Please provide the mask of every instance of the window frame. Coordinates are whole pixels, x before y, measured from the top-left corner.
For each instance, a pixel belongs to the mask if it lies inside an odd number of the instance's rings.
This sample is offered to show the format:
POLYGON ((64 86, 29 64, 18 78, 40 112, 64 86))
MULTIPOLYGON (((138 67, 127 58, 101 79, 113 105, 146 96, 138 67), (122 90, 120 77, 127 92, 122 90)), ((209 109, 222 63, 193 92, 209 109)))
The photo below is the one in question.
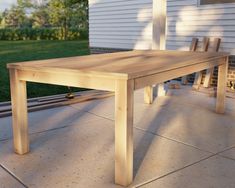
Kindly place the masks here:
POLYGON ((199 0, 199 3, 197 3, 201 6, 206 5, 216 5, 221 4, 219 5, 224 4, 222 5, 227 4, 231 4, 235 3, 235 0, 230 0, 231 1, 233 2, 228 2, 229 0, 199 0), (212 2, 215 1, 217 2, 212 2))

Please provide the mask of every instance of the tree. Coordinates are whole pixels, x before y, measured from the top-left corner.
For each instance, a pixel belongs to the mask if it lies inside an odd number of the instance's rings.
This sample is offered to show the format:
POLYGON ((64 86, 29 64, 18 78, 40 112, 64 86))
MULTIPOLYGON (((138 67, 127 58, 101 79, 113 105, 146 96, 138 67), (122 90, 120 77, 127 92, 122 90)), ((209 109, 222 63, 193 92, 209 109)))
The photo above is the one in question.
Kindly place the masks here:
POLYGON ((2 26, 2 21, 4 18, 3 19, 3 14, 4 13, 0 12, 0 29, 2 26))
POLYGON ((18 6, 13 5, 8 11, 8 9, 4 11, 4 15, 5 23, 7 27, 23 27, 28 25, 29 24, 30 24, 25 12, 24 9, 23 9, 18 6))
POLYGON ((33 26, 36 27, 46 27, 50 26, 49 19, 48 7, 45 5, 40 5, 42 6, 38 6, 32 14, 33 26))
POLYGON ((88 28, 88 1, 86 0, 71 0, 67 2, 71 3, 69 4, 76 5, 76 7, 77 11, 74 11, 72 15, 70 23, 70 27, 76 26, 74 27, 86 29, 88 28))
POLYGON ((63 38, 65 41, 67 38, 67 34, 68 28, 72 26, 75 27, 79 28, 83 28, 87 27, 87 8, 88 4, 87 1, 81 0, 50 0, 49 3, 49 10, 50 23, 55 26, 62 28, 63 38))
POLYGON ((34 5, 32 1, 33 0, 17 0, 17 2, 18 6, 24 9, 27 8, 32 8, 34 5))

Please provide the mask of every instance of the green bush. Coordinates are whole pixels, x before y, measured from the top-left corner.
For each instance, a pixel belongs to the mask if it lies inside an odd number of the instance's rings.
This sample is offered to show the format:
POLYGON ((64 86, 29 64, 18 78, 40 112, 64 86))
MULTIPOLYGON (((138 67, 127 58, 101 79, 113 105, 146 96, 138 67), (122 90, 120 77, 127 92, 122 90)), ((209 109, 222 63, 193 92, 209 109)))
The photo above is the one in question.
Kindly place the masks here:
MULTIPOLYGON (((5 29, 0 29, 0 40, 14 41, 19 40, 63 40, 63 33, 61 29, 59 28, 3 28, 5 29)), ((67 32, 67 40, 71 40, 86 39, 88 38, 88 31, 85 29, 81 30, 73 28, 69 28, 67 32)))

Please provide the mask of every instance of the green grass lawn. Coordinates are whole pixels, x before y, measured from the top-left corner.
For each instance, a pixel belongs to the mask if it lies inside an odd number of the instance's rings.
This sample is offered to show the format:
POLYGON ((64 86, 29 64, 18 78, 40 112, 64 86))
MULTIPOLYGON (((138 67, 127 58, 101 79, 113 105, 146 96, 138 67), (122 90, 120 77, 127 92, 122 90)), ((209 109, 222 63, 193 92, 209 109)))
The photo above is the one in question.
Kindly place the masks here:
MULTIPOLYGON (((20 62, 25 61, 46 59, 75 56, 88 55, 89 53, 88 41, 0 41, 0 101, 10 101, 10 94, 9 75, 6 66, 7 63, 20 62)), ((28 83, 27 86, 28 98, 43 96, 65 93, 68 93, 68 88, 63 86, 59 86, 42 84, 32 83, 28 83)), ((76 88, 72 88, 73 91, 78 91, 82 89, 76 88)))

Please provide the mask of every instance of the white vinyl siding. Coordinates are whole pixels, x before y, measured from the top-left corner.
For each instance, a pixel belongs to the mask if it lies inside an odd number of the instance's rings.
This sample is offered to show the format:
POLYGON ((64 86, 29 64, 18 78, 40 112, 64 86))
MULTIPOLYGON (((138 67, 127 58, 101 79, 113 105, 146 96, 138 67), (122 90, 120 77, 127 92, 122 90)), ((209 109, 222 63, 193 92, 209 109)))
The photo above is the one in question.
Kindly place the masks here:
POLYGON ((218 37, 222 38, 222 42, 220 50, 230 52, 235 56, 235 3, 224 4, 220 4, 200 5, 198 0, 168 0, 167 11, 168 26, 167 39, 167 49, 180 50, 188 50, 190 42, 192 37, 198 37, 201 41, 204 35, 205 36, 213 38, 218 37))
POLYGON ((111 48, 134 49, 150 49, 152 42, 152 0, 89 0, 89 28, 90 46, 93 47, 111 48))
MULTIPOLYGON (((112 48, 133 49, 150 49, 152 41, 152 0, 89 0, 89 27, 90 47, 112 48)), ((222 38, 221 51, 231 52, 231 54, 235 55, 235 3, 200 5, 200 0, 167 0, 167 35, 166 48, 170 50, 188 50, 192 37, 197 37, 201 40, 205 36, 213 38, 218 37, 222 38)))

